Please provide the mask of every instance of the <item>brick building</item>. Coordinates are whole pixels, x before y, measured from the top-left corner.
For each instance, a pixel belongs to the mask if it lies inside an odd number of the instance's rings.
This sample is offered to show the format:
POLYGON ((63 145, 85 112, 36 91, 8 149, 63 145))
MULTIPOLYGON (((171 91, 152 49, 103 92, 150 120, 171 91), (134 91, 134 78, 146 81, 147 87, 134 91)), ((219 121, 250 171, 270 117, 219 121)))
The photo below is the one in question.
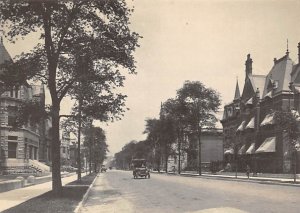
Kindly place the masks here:
POLYGON ((231 162, 234 166, 237 163, 238 170, 245 170, 247 163, 254 172, 290 172, 292 168, 291 148, 289 144, 289 139, 286 132, 284 132, 283 128, 276 124, 274 117, 274 112, 279 111, 284 112, 296 109, 299 113, 299 92, 297 92, 300 84, 300 42, 298 45, 298 60, 295 64, 289 56, 289 50, 287 50, 285 55, 279 59, 274 58, 274 64, 270 71, 265 75, 256 75, 252 73, 252 60, 249 53, 247 56, 245 74, 245 80, 242 93, 240 96, 239 86, 237 82, 233 101, 225 106, 222 121, 224 137, 225 155, 225 161, 231 162))
MULTIPOLYGON (((0 131, 0 162, 1 170, 16 168, 23 169, 35 163, 37 168, 39 164, 38 161, 40 155, 44 160, 44 155, 40 148, 42 147, 44 151, 44 145, 45 141, 43 135, 45 128, 42 120, 39 125, 32 125, 28 124, 18 129, 13 129, 12 126, 16 119, 17 107, 23 102, 29 100, 33 100, 39 101, 44 105, 45 99, 44 85, 31 85, 27 83, 23 85, 9 89, 9 91, 1 91, 0 98, 0 122, 1 126, 0 131)), ((2 64, 6 61, 12 61, 12 60, 1 39, 0 46, 0 64, 2 64)))

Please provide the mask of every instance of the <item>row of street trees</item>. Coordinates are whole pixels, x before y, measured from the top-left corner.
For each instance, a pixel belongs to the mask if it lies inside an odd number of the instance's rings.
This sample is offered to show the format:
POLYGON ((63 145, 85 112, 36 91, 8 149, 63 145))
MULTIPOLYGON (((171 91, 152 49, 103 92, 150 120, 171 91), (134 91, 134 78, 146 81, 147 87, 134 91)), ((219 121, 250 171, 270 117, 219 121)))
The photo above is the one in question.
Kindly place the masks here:
POLYGON ((118 163, 129 165, 132 158, 136 158, 139 150, 138 147, 144 147, 144 151, 140 156, 149 160, 158 170, 162 162, 161 163, 162 158, 164 162, 164 170, 168 170, 168 160, 171 155, 178 157, 178 172, 181 173, 181 162, 182 150, 189 150, 189 145, 185 139, 185 135, 196 132, 198 141, 198 151, 197 170, 201 176, 201 132, 203 128, 214 128, 216 120, 215 113, 217 112, 220 105, 220 97, 219 93, 212 89, 207 87, 199 81, 185 81, 183 87, 178 90, 176 98, 171 98, 164 102, 161 107, 159 119, 147 119, 144 133, 147 133, 147 139, 144 141, 134 143, 132 142, 123 147, 122 151, 116 154, 115 157, 118 167, 118 163))
POLYGON ((1 68, 7 71, 1 77, 7 85, 13 84, 16 78, 25 83, 30 79, 42 82, 48 87, 51 97, 51 103, 48 114, 52 119, 52 189, 55 194, 61 194, 62 188, 60 169, 60 142, 59 138, 60 106, 64 97, 69 96, 76 101, 73 113, 76 118, 81 119, 80 113, 85 116, 104 122, 120 118, 124 111, 124 103, 126 96, 114 93, 114 88, 123 86, 124 76, 120 70, 127 70, 131 73, 135 73, 135 64, 133 53, 138 46, 137 41, 140 36, 129 29, 129 17, 132 11, 126 4, 125 0, 100 1, 96 0, 56 1, 27 1, 0 1, 0 23, 6 37, 12 42, 29 35, 34 35, 39 38, 38 42, 29 53, 23 53, 12 62, 8 62, 1 68), (83 67, 81 61, 82 56, 85 60, 83 67))
MULTIPOLYGON (((82 126, 81 130, 81 134, 79 136, 78 125, 79 121, 75 116, 70 116, 61 122, 61 127, 66 133, 74 135, 78 140, 78 136, 83 138, 82 149, 78 146, 77 148, 85 151, 77 153, 77 156, 81 156, 80 159, 84 159, 82 158, 85 157, 88 163, 88 167, 86 164, 86 168, 89 168, 89 173, 93 172, 98 172, 99 168, 103 163, 107 156, 108 150, 108 146, 105 131, 100 127, 95 127, 91 118, 86 117, 82 117, 81 120, 82 126)), ((79 163, 81 165, 84 163, 81 161, 77 162, 77 167, 79 163)))

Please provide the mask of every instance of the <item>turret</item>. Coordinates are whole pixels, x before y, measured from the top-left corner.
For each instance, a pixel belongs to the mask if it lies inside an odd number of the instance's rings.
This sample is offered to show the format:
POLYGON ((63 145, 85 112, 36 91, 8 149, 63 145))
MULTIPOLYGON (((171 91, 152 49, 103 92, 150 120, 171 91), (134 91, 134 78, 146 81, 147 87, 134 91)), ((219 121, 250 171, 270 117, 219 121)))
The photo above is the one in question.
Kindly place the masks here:
POLYGON ((236 100, 240 99, 240 92, 238 83, 238 79, 236 83, 235 95, 234 96, 234 100, 236 100))

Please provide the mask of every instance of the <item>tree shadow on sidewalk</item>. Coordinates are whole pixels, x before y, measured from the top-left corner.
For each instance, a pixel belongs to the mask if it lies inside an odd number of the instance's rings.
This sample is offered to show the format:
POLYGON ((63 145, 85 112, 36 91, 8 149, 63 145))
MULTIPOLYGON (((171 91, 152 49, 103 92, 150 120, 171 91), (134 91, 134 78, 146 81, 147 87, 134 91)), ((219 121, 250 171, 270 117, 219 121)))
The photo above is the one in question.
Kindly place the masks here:
POLYGON ((75 181, 72 182, 63 187, 62 195, 58 196, 53 194, 52 191, 43 194, 18 205, 2 212, 6 213, 16 213, 20 212, 27 213, 38 213, 43 212, 45 213, 74 212, 74 211, 78 204, 82 199, 89 186, 95 178, 95 175, 90 175, 83 177, 81 182, 75 181))

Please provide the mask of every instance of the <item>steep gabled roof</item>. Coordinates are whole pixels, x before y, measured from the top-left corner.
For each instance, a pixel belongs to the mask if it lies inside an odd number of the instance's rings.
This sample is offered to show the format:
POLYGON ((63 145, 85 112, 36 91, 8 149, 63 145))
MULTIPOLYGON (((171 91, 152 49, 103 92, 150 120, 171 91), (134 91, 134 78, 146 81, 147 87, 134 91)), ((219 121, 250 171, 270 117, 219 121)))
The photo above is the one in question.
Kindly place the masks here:
MULTIPOLYGON (((249 99, 249 98, 253 97, 253 96, 257 90, 258 87, 259 91, 264 91, 264 88, 266 76, 262 75, 258 75, 248 74, 246 78, 245 83, 243 90, 242 97, 243 100, 248 101, 249 99)), ((262 92, 260 92, 260 98, 262 98, 262 92)))
POLYGON ((289 84, 291 81, 291 74, 293 70, 293 65, 294 65, 288 54, 276 61, 274 65, 271 70, 266 77, 266 79, 264 88, 263 93, 263 97, 269 92, 268 87, 271 81, 275 83, 274 91, 274 95, 275 94, 282 91, 289 91, 289 84))
MULTIPOLYGON (((258 87, 259 91, 264 91, 264 87, 266 78, 266 76, 262 75, 249 75, 249 78, 252 84, 253 90, 256 91, 258 87)), ((260 99, 262 96, 262 93, 260 93, 260 97, 261 95, 260 99)))
POLYGON ((0 64, 2 64, 6 61, 11 61, 12 59, 8 52, 4 46, 2 42, 2 39, 0 42, 0 64))

